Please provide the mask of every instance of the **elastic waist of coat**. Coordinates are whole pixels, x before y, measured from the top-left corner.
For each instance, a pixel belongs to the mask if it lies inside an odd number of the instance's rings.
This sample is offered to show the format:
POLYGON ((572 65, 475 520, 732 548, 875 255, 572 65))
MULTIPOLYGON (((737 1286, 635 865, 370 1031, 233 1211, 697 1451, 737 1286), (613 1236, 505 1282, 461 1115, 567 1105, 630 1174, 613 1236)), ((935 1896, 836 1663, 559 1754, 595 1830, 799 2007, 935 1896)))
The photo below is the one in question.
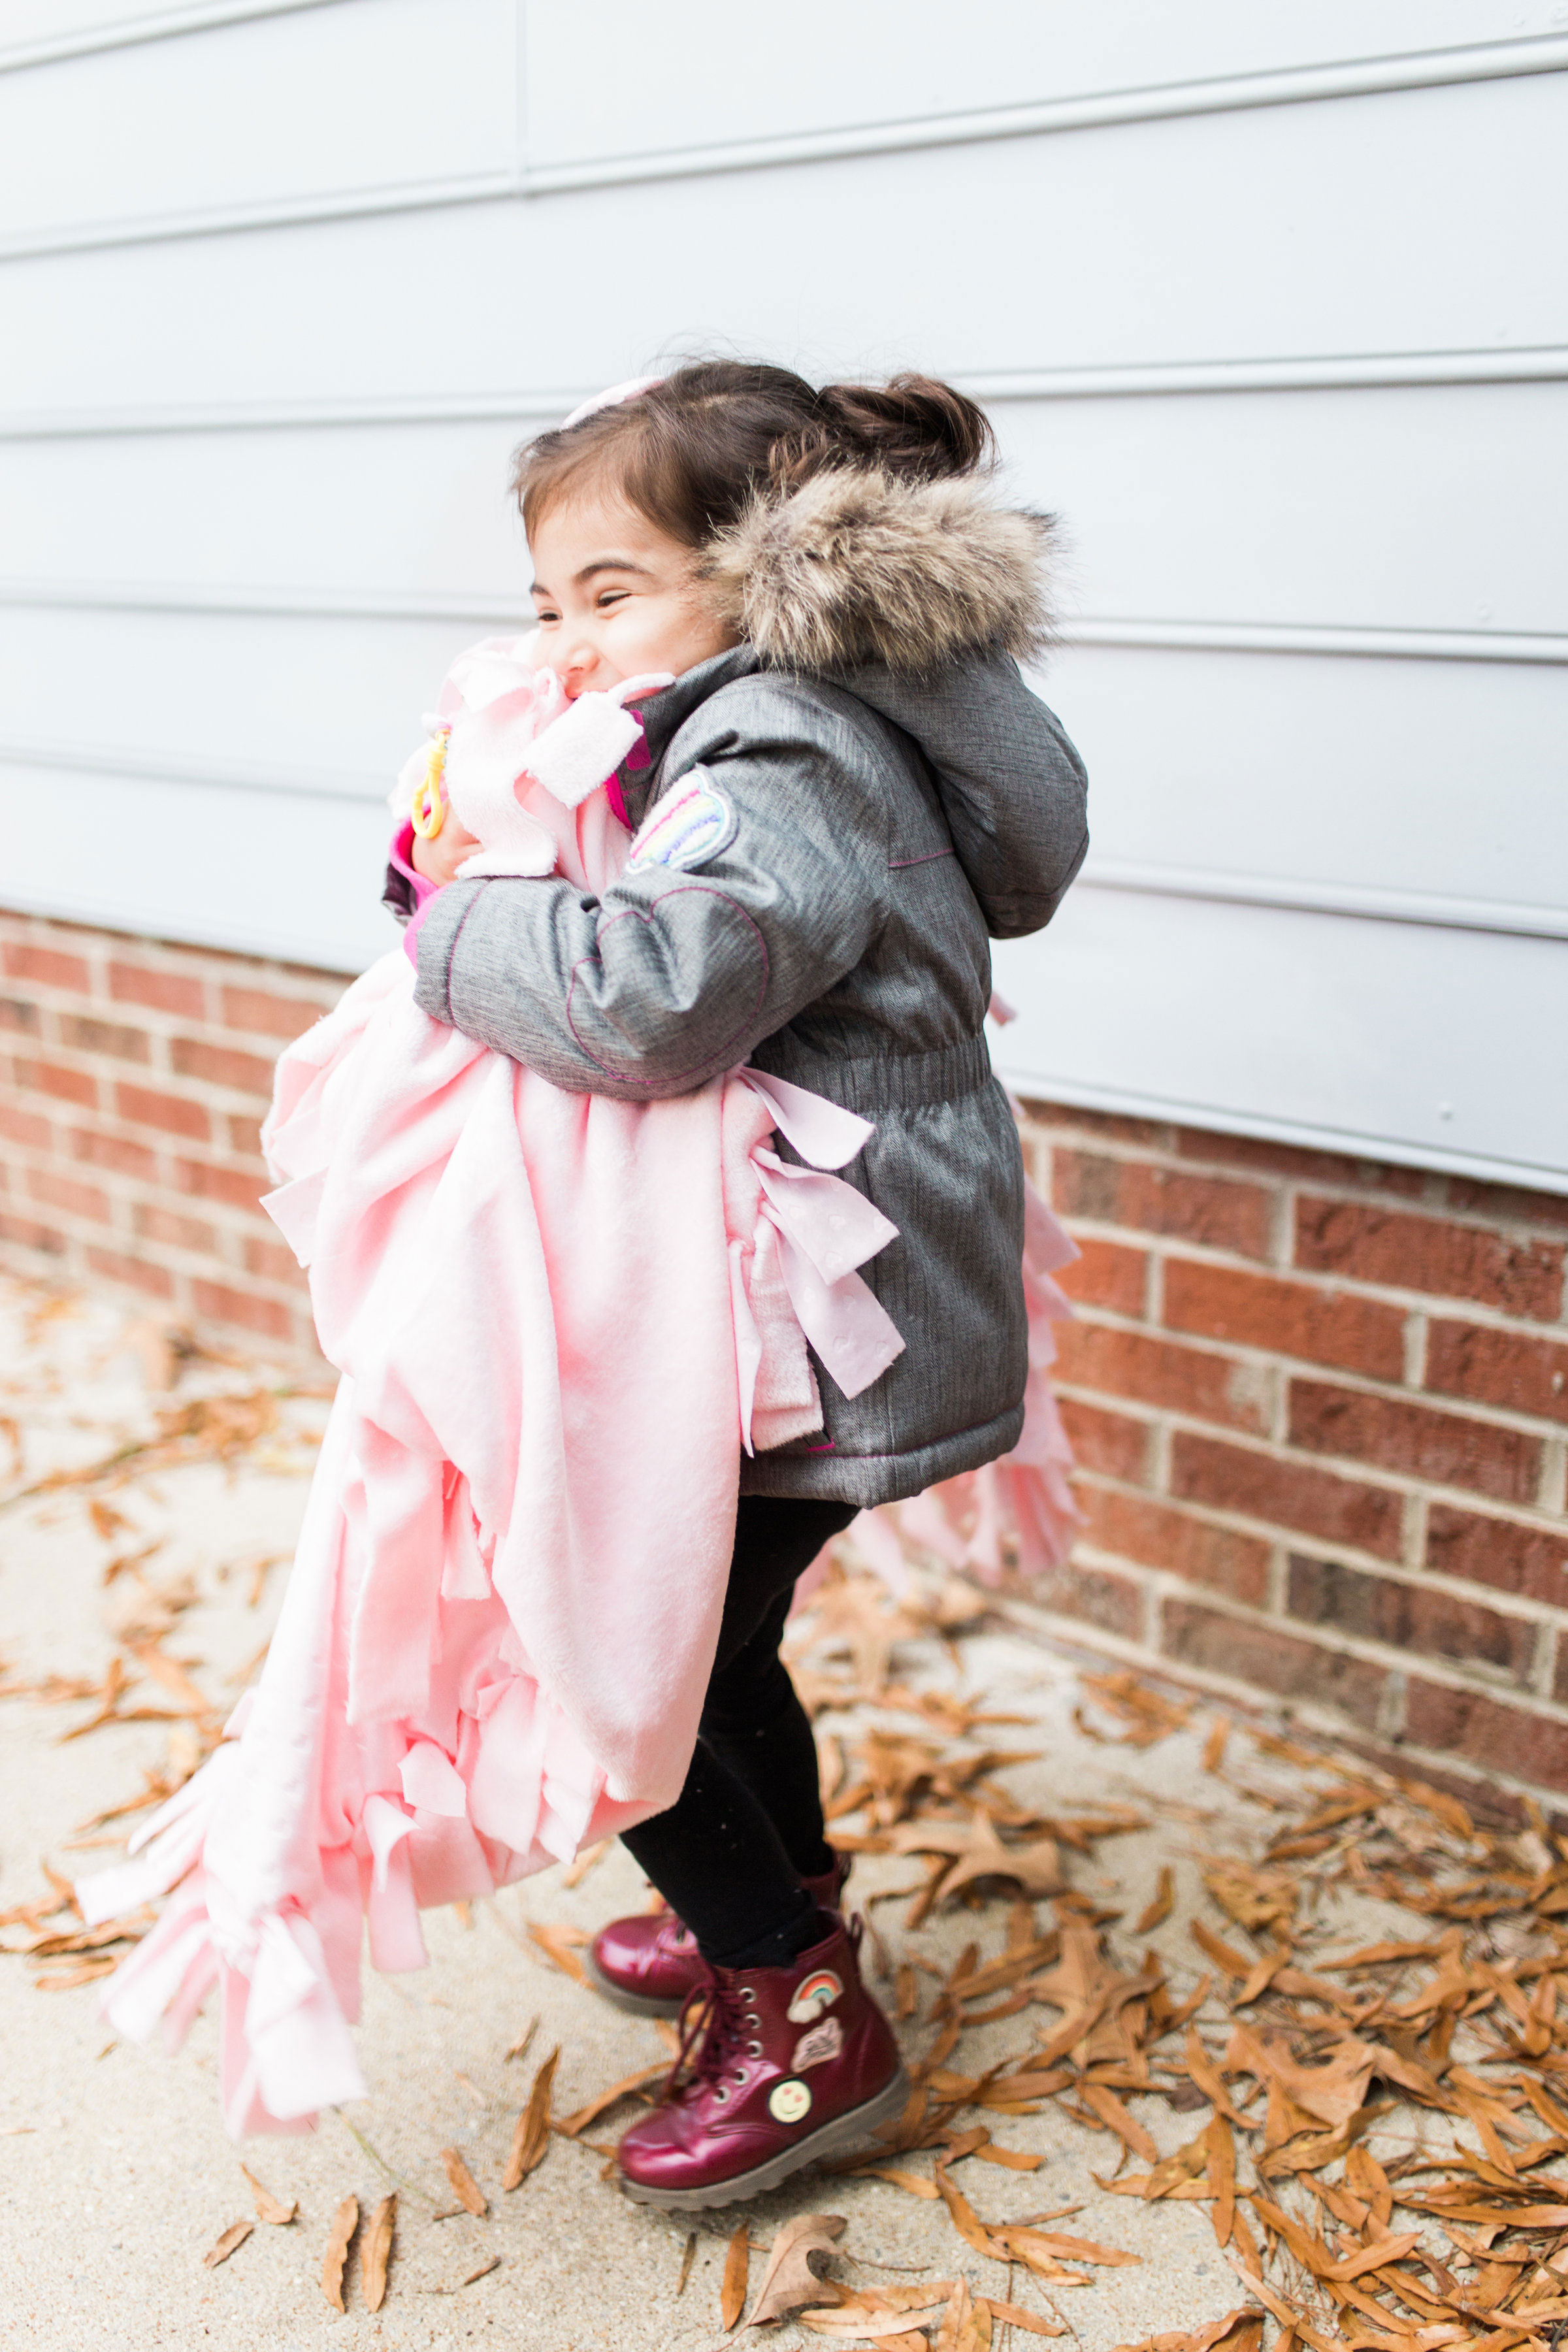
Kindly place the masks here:
POLYGON ((955 1045, 920 1055, 831 1058, 807 1053, 782 1033, 759 1044, 751 1059, 757 1068, 822 1095, 844 1108, 874 1118, 879 1112, 914 1108, 951 1101, 977 1091, 992 1076, 986 1039, 982 1033, 955 1045))

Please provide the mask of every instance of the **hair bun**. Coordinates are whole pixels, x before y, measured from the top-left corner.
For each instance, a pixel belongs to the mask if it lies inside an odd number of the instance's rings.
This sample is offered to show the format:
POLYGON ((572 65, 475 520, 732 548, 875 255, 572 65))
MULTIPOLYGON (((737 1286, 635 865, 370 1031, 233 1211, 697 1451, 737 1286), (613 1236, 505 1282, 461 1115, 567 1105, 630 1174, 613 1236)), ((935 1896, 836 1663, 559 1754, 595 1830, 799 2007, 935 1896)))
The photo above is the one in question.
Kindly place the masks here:
POLYGON ((994 453, 994 436, 987 417, 975 403, 948 384, 917 373, 902 373, 882 386, 849 383, 826 385, 818 394, 818 408, 827 444, 814 453, 816 462, 873 464, 896 478, 932 479, 969 475, 992 462, 994 453))

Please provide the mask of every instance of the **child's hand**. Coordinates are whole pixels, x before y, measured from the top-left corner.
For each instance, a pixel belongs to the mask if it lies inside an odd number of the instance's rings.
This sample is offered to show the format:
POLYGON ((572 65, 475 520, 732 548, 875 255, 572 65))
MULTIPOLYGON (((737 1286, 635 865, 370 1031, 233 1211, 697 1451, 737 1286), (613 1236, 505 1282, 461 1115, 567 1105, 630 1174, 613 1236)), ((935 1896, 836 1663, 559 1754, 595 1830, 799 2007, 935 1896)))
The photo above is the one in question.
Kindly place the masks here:
POLYGON ((410 859, 416 873, 441 887, 454 880, 458 866, 480 846, 478 838, 464 827, 448 803, 439 833, 432 839, 415 832, 410 859))

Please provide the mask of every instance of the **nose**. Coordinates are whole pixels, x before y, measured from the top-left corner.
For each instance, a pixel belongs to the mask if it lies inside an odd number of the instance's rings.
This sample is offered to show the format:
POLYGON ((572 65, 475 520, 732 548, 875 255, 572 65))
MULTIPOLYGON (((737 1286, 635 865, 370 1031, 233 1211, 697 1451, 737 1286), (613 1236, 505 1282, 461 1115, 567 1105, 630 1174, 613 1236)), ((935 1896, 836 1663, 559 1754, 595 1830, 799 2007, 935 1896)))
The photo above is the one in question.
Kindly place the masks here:
POLYGON ((585 640, 580 640, 557 657, 557 668, 569 695, 574 697, 586 688, 598 664, 598 650, 585 640))

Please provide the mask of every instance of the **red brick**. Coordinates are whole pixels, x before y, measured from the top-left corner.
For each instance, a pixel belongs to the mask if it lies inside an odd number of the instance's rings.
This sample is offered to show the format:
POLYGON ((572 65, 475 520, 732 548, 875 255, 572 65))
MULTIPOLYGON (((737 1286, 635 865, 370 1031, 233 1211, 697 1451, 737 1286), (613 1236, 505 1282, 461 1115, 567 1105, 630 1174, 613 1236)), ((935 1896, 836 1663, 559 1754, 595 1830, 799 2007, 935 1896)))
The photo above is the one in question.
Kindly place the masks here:
POLYGON ((1429 1329, 1426 1386, 1431 1390, 1526 1413, 1568 1423, 1568 1345, 1531 1335, 1449 1320, 1435 1320, 1429 1329))
POLYGON ((16 1034, 36 1035, 39 1033, 41 1018, 38 1006, 29 1000, 0 998, 0 1028, 16 1034))
POLYGON ((171 1276, 161 1266, 132 1257, 99 1249, 89 1249, 87 1254, 89 1267, 105 1279, 133 1287, 152 1297, 167 1299, 173 1295, 174 1286, 171 1276))
POLYGON ((1568 1643, 1559 1632, 1557 1638, 1557 1648, 1552 1696, 1561 1704, 1568 1703, 1568 1643))
POLYGON ((87 1073, 54 1064, 16 1058, 15 1067, 17 1083, 23 1087, 89 1108, 96 1108, 98 1097, 97 1081, 87 1073))
POLYGON ((1434 1572, 1480 1583, 1557 1608, 1568 1607, 1568 1527, 1556 1533, 1434 1502, 1427 1512, 1426 1566, 1434 1572))
POLYGON ((59 1043, 73 1050, 144 1063, 150 1059, 150 1043, 146 1031, 77 1015, 62 1014, 58 1021, 59 1043))
POLYGON ((1130 1144, 1163 1148, 1168 1141, 1170 1129, 1161 1123, 1049 1102, 1026 1098, 1023 1107, 1029 1120, 1046 1130, 1074 1129, 1130 1144))
POLYGON ((0 1240, 33 1251, 52 1255, 64 1255, 68 1246, 65 1237, 58 1232, 31 1221, 0 1213, 0 1240))
POLYGON ((1387 1678, 1384 1668, 1268 1626, 1235 1619, 1191 1602, 1167 1597, 1161 1604, 1162 1648, 1166 1655, 1189 1665, 1341 1711, 1365 1727, 1375 1730, 1387 1678))
POLYGON ((259 1118, 229 1113, 226 1119, 229 1150, 237 1155, 251 1158, 265 1171, 265 1163, 261 1148, 261 1121, 259 1118))
POLYGON ((276 1037, 284 1042, 291 1042, 330 1009, 330 1003, 279 996, 261 990, 225 987, 222 992, 223 1021, 226 1027, 276 1037))
POLYGON ((171 1067, 179 1076, 269 1099, 272 1087, 273 1061, 229 1048, 190 1038, 174 1038, 170 1045, 171 1067))
POLYGON ((110 964, 110 995, 117 1002, 134 1003, 154 1010, 189 1019, 204 1019, 205 1013, 205 994, 203 982, 193 977, 132 963, 115 961, 110 964))
POLYGON ((1181 1158, 1325 1184, 1367 1185, 1418 1192, 1425 1181, 1418 1171, 1394 1170, 1340 1154, 1293 1146, 1258 1138, 1217 1134, 1181 1128, 1175 1137, 1175 1150, 1181 1158))
POLYGON ((1078 1620, 1131 1641, 1142 1638, 1145 1588, 1134 1576, 1074 1560, 1047 1571, 1030 1582, 1029 1594, 1036 1604, 1055 1613, 1078 1620))
POLYGON ((294 1336, 294 1319, 288 1307, 279 1302, 199 1278, 192 1282, 192 1295, 198 1312, 206 1318, 223 1323, 238 1325, 277 1339, 290 1340, 294 1336))
POLYGON ((217 1248, 217 1236, 211 1223, 183 1215, 155 1204, 140 1203, 134 1211, 134 1225, 139 1237, 149 1242, 195 1252, 212 1253, 217 1248))
POLYGON ((1079 1257, 1057 1276, 1063 1289, 1074 1299, 1132 1318, 1142 1318, 1148 1263, 1147 1253, 1101 1239, 1083 1235, 1079 1241, 1079 1257))
POLYGON ((1568 1724, 1477 1691, 1445 1687, 1413 1677, 1407 1694, 1406 1738, 1415 1745, 1468 1759, 1490 1771, 1503 1772, 1540 1786, 1568 1790, 1568 1724))
POLYGON ((247 1235, 244 1250, 245 1265, 247 1272, 257 1277, 304 1289, 306 1286, 306 1276, 290 1250, 284 1244, 247 1235))
POLYGON ((195 1197, 217 1201, 243 1210, 257 1210, 261 1192, 268 1189, 267 1181, 244 1170, 202 1161, 183 1159, 175 1163, 175 1179, 180 1190, 195 1197))
POLYGON ((1303 1269, 1419 1292, 1468 1298, 1510 1313, 1546 1321, 1555 1318, 1563 1300, 1564 1245, 1542 1240, 1519 1244, 1486 1227, 1307 1195, 1297 1202, 1295 1263, 1303 1269))
POLYGON ((43 1117, 0 1101, 0 1136, 16 1147, 31 1150, 47 1151, 51 1148, 53 1131, 50 1122, 43 1117))
POLYGON ((141 1143, 90 1129, 76 1128, 69 1131, 70 1147, 75 1158, 85 1164, 100 1167, 148 1182, 156 1181, 158 1162, 154 1152, 141 1143))
POLYGON ((1094 1547, 1142 1565, 1166 1570, 1254 1606, 1266 1601, 1270 1549, 1268 1543, 1214 1525, 1147 1497, 1126 1495, 1085 1484, 1077 1492, 1085 1517, 1085 1537, 1094 1547))
POLYGON ((1066 1384, 1137 1400, 1232 1427, 1261 1431, 1268 1420, 1264 1374, 1230 1358, 1137 1332, 1079 1322, 1058 1326, 1059 1377, 1066 1384))
POLYGON ((1058 1401, 1063 1423, 1079 1464, 1084 1468, 1132 1484, 1146 1484, 1152 1432, 1150 1423, 1065 1396, 1058 1401))
POLYGON ((1297 1380, 1290 1384, 1289 1441, 1309 1450, 1344 1456, 1432 1483, 1467 1487, 1505 1502, 1526 1503, 1535 1499, 1542 1461, 1541 1441, 1530 1435, 1403 1400, 1341 1389, 1325 1383, 1297 1380))
POLYGON ((1061 1215, 1160 1234, 1261 1259, 1268 1255, 1272 1202, 1270 1193, 1256 1185, 1164 1168, 1144 1160, 1122 1160, 1058 1145, 1052 1150, 1054 1204, 1061 1215))
POLYGON ((90 988, 90 971, 85 959, 32 943, 14 941, 5 943, 0 960, 6 977, 39 985, 87 994, 90 988))
POLYGON ((205 1108, 194 1100, 120 1083, 115 1088, 118 1115, 129 1122, 203 1141, 210 1140, 210 1120, 205 1108))
POLYGON ((110 1216, 110 1202, 98 1187, 77 1182, 49 1168, 29 1170, 26 1189, 35 1200, 69 1214, 108 1223, 110 1216))
POLYGON ((1163 1321, 1169 1328, 1363 1372, 1370 1377, 1398 1381, 1403 1371, 1405 1315, 1398 1308, 1307 1283, 1279 1280, 1258 1273, 1173 1258, 1165 1265, 1163 1321))
POLYGON ((1446 1180, 1447 1199, 1454 1210, 1491 1219, 1540 1223, 1559 1229, 1568 1226, 1568 1196, 1453 1176, 1446 1180))
POLYGON ((1512 1617, 1429 1585, 1409 1584, 1339 1563, 1293 1554, 1289 1561, 1287 1606, 1290 1616, 1334 1633, 1466 1664, 1482 1660, 1522 1684, 1529 1680, 1540 1628, 1534 1620, 1512 1617))
POLYGON ((1350 1544, 1376 1556, 1398 1561, 1403 1551, 1403 1499, 1397 1493, 1327 1472, 1313 1465, 1285 1459, 1186 1432, 1177 1432, 1172 1440, 1171 1492, 1177 1496, 1339 1543, 1350 1544))

